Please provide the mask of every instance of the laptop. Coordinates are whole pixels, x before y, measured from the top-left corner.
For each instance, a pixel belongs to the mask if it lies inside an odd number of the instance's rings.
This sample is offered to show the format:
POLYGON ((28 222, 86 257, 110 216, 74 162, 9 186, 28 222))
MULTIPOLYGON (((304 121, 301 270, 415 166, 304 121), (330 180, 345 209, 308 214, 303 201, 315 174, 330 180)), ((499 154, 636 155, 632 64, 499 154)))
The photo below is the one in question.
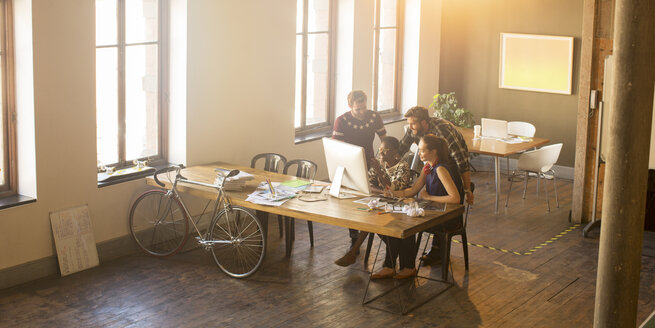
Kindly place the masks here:
POLYGON ((508 122, 504 120, 498 120, 494 119, 482 118, 481 121, 481 137, 504 139, 503 138, 508 138, 507 127, 508 122))

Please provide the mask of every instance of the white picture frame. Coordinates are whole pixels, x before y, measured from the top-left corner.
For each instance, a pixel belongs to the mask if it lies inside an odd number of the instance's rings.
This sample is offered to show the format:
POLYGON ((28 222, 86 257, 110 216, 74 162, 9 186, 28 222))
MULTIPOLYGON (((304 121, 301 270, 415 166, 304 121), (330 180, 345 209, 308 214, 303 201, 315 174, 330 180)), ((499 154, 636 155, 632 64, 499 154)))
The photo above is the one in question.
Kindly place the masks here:
POLYGON ((500 33, 500 61, 499 88, 572 95, 574 38, 566 36, 556 36, 510 33, 500 33))

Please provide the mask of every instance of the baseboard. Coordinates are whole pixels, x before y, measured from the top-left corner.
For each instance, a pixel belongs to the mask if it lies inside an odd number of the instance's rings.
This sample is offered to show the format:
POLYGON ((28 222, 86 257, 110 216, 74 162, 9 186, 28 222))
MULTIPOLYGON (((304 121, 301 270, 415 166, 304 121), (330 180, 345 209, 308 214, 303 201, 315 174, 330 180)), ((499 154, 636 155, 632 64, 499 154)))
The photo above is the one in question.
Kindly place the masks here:
MULTIPOLYGON (((0 290, 32 281, 38 279, 59 274, 58 262, 56 255, 43 258, 0 270, 0 290)), ((125 236, 102 242, 96 245, 100 264, 121 257, 139 252, 139 250, 130 236, 125 236)))
MULTIPOLYGON (((481 155, 471 158, 471 164, 479 171, 494 171, 494 157, 487 155, 481 155)), ((574 168, 566 166, 555 165, 553 169, 556 173, 556 179, 574 180, 574 168)), ((506 174, 507 170, 507 158, 500 158, 499 162, 501 169, 501 174, 506 174)), ((510 157, 509 162, 509 171, 516 169, 518 160, 510 157)))

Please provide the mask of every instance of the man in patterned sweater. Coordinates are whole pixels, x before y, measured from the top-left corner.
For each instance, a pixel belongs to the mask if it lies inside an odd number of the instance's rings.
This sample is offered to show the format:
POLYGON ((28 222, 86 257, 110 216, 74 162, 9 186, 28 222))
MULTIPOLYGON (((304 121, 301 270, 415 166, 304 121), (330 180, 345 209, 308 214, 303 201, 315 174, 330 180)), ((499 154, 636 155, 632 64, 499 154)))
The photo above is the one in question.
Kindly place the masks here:
MULTIPOLYGON (((334 124, 332 138, 356 145, 364 148, 368 167, 380 172, 379 162, 375 159, 375 155, 373 147, 373 142, 376 133, 380 139, 386 136, 386 130, 379 114, 373 111, 367 109, 367 95, 361 90, 353 90, 348 95, 347 100, 351 111, 345 113, 337 118, 334 124)), ((354 245, 359 235, 359 230, 349 229, 351 240, 351 247, 354 245)), ((381 185, 389 185, 389 180, 381 181, 381 185)), ((378 176, 384 176, 380 173, 378 176)))

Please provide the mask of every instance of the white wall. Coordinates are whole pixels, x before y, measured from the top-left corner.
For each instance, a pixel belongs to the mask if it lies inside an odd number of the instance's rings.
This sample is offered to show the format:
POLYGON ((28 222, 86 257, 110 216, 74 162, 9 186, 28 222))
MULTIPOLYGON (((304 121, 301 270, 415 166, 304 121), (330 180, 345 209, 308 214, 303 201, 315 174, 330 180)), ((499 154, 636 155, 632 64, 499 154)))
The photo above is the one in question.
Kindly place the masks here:
MULTIPOLYGON (((175 106, 186 103, 186 116, 171 125, 184 124, 186 144, 179 147, 176 154, 190 165, 219 161, 248 165, 252 155, 263 152, 279 152, 290 158, 304 158, 316 161, 321 166, 320 177, 327 177, 320 141, 294 144, 295 0, 250 0, 232 1, 194 0, 186 2, 187 20, 186 96, 181 92, 175 106)), ((32 4, 34 59, 34 104, 37 202, 0 211, 0 270, 54 255, 48 212, 88 203, 97 243, 127 235, 127 216, 130 203, 137 193, 147 188, 143 179, 98 189, 96 181, 95 86, 95 65, 94 6, 92 0, 34 0, 32 4)), ((372 70, 372 18, 365 12, 372 13, 373 5, 357 0, 353 5, 363 12, 355 15, 353 57, 353 88, 361 88, 370 94, 372 70)), ((433 94, 438 72, 429 73, 439 64, 421 56, 419 87, 426 94, 433 94)), ((420 31, 429 34, 428 26, 438 26, 439 17, 425 17, 430 13, 422 12, 421 21, 432 21, 420 31)), ((390 135, 402 136, 402 122, 386 126, 390 135)), ((184 0, 175 0, 183 6, 184 0)))

